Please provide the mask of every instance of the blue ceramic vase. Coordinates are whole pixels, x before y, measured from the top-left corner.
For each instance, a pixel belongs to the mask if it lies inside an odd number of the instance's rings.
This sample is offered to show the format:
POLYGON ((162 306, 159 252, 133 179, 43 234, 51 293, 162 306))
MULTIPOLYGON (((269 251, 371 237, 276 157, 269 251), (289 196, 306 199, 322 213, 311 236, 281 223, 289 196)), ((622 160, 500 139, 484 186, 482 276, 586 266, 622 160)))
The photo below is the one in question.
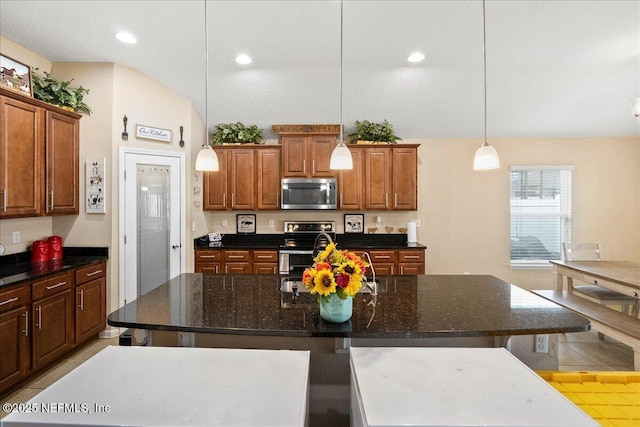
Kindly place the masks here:
POLYGON ((320 315, 324 320, 335 323, 340 323, 345 322, 352 317, 353 307, 352 297, 348 297, 343 300, 337 294, 333 293, 326 298, 322 296, 320 298, 320 315))

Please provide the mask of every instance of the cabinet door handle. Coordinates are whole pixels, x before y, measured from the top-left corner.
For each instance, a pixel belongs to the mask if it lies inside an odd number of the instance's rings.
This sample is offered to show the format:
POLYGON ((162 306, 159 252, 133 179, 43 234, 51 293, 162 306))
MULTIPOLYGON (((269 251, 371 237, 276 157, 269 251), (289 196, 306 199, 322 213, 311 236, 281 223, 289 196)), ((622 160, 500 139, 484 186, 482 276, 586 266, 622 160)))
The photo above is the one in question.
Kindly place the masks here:
POLYGON ((29 312, 28 310, 24 312, 25 322, 25 328, 22 332, 26 335, 24 336, 28 336, 28 332, 29 312))
POLYGON ((313 160, 312 161, 312 174, 315 175, 316 171, 315 163, 315 159, 313 160))
POLYGON ((303 160, 303 174, 306 175, 306 160, 303 160))
POLYGON ((419 256, 411 255, 407 255, 403 257, 406 259, 417 259, 421 258, 419 256))
POLYGON ((217 256, 215 255, 200 255, 200 258, 214 258, 217 256))
POLYGON ((36 325, 40 331, 42 329, 41 326, 42 326, 41 323, 42 319, 41 318, 42 306, 37 306, 39 307, 35 310, 38 312, 38 318, 37 325, 36 325))
POLYGON ((388 193, 385 193, 385 208, 388 208, 388 193))
POLYGON ((223 207, 227 208, 226 207, 226 193, 223 193, 223 207))
POLYGON ((79 292, 80 296, 80 303, 79 307, 81 311, 82 310, 84 309, 84 290, 80 290, 79 292))
POLYGON ((55 285, 47 286, 46 288, 47 290, 51 290, 64 285, 68 282, 64 281, 59 283, 58 283, 55 285))
POLYGON ((242 255, 229 255, 228 258, 244 258, 244 256, 242 255))
POLYGON ((343 207, 344 205, 343 198, 343 194, 341 191, 340 196, 340 207, 343 207))
POLYGON ((11 303, 12 302, 14 302, 18 300, 18 297, 14 297, 14 298, 9 299, 0 303, 0 306, 11 303))
POLYGON ((94 276, 94 275, 102 273, 102 270, 98 270, 90 273, 87 273, 86 276, 89 277, 94 276))
POLYGON ((52 189, 50 192, 50 210, 52 210, 53 212, 54 206, 54 192, 52 189))
POLYGON ((397 199, 397 193, 394 193, 394 207, 397 207, 398 206, 397 199))
POLYGON ((271 256, 269 255, 258 255, 257 258, 264 259, 271 259, 271 256))
POLYGON ((4 190, 3 188, 3 211, 6 212, 7 210, 7 191, 9 191, 5 188, 4 190))

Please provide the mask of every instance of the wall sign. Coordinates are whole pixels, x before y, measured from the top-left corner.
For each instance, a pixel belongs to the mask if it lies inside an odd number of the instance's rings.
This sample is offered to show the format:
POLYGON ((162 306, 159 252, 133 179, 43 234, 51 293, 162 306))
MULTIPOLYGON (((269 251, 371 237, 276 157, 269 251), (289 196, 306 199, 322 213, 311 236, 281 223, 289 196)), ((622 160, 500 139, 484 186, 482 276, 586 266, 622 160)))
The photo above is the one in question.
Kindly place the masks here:
POLYGON ((136 124, 136 138, 146 139, 164 142, 171 142, 172 136, 171 130, 164 129, 138 124, 136 124))

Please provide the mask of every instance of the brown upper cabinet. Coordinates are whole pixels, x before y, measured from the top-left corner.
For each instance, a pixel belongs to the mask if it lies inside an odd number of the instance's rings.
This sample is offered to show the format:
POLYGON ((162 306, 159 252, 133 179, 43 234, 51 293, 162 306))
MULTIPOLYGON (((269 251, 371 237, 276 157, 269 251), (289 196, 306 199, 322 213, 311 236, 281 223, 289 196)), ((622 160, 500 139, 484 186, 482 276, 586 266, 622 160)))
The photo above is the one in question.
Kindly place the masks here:
POLYGON ((280 163, 281 151, 279 146, 271 146, 262 145, 245 147, 231 146, 222 146, 214 148, 219 160, 219 172, 204 172, 203 197, 203 210, 258 210, 279 209, 280 173, 280 163))
POLYGON ((272 125, 273 132, 280 136, 282 147, 282 178, 299 177, 316 178, 336 176, 336 172, 330 169, 330 161, 332 152, 336 145, 340 129, 340 124, 329 124, 325 125, 272 125))
POLYGON ((385 147, 365 147, 364 161, 365 167, 365 202, 363 208, 367 210, 417 210, 417 148, 418 144, 399 144, 385 147))
POLYGON ((79 210, 79 120, 81 115, 66 111, 38 100, 15 93, 0 87, 0 218, 6 218, 64 214, 77 214, 79 210))
POLYGON ((330 169, 330 161, 332 152, 336 145, 337 139, 336 135, 316 135, 312 136, 283 136, 281 139, 282 143, 283 165, 283 177, 306 177, 310 178, 321 177, 331 177, 335 176, 335 172, 330 169))
POLYGON ((72 214, 78 214, 79 210, 79 123, 77 119, 51 111, 46 112, 46 137, 45 142, 46 164, 46 198, 45 211, 47 215, 72 214))

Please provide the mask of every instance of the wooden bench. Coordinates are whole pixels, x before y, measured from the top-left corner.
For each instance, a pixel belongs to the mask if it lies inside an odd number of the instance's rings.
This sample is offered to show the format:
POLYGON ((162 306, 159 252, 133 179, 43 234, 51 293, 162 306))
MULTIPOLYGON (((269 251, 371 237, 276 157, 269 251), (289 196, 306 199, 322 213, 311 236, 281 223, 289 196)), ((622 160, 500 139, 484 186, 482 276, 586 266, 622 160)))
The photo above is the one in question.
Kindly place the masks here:
POLYGON ((578 296, 573 295, 565 291, 549 290, 533 290, 531 292, 588 318, 591 322, 593 329, 594 329, 621 342, 630 346, 634 352, 634 370, 640 371, 640 319, 625 314, 578 296))

